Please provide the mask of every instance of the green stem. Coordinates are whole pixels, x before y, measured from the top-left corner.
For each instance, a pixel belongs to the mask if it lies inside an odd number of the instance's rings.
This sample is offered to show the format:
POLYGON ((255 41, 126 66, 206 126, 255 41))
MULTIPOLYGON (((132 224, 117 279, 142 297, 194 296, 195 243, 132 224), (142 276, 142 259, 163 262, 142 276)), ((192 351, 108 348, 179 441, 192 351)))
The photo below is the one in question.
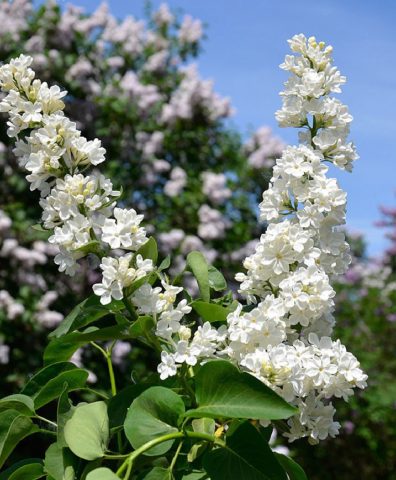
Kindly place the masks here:
POLYGON ((124 480, 129 480, 130 475, 132 470, 132 461, 128 463, 127 470, 124 477, 124 480))
POLYGON ((104 458, 108 460, 122 460, 130 456, 130 453, 126 454, 112 454, 104 455, 104 458))
POLYGON ((318 131, 318 127, 315 115, 313 115, 313 123, 312 127, 309 127, 311 135, 311 145, 314 149, 316 147, 313 141, 313 139, 316 135, 318 131))
POLYGON ((190 385, 189 386, 188 381, 183 374, 181 377, 182 383, 188 394, 188 395, 190 398, 193 407, 196 407, 196 403, 195 396, 194 392, 190 385))
POLYGON ((105 358, 107 358, 107 352, 99 345, 93 341, 91 341, 90 344, 96 348, 96 349, 100 351, 105 358))
POLYGON ((170 433, 154 439, 144 444, 129 455, 117 471, 117 475, 121 478, 120 476, 127 468, 130 474, 132 466, 135 459, 140 455, 157 445, 167 441, 179 438, 181 439, 186 438, 194 438, 208 441, 222 447, 226 447, 226 442, 212 435, 207 434, 199 432, 187 431, 179 432, 170 433))
POLYGON ((128 298, 124 296, 122 300, 131 317, 132 317, 132 320, 136 320, 137 318, 136 312, 128 298))
POLYGON ((109 400, 109 396, 102 392, 86 387, 85 388, 81 388, 80 391, 86 391, 96 395, 104 399, 105 400, 109 400))
POLYGON ((108 367, 109 374, 111 387, 112 396, 115 396, 117 393, 117 389, 115 379, 114 368, 113 370, 112 360, 111 355, 112 357, 112 351, 116 341, 114 341, 110 348, 106 353, 106 359, 108 367))
POLYGON ((34 418, 36 418, 45 422, 55 427, 56 428, 58 427, 57 423, 54 422, 48 419, 37 414, 36 414, 34 418))
POLYGON ((170 473, 171 472, 172 472, 175 465, 180 452, 183 444, 183 440, 181 440, 172 459, 171 463, 168 469, 170 473))
POLYGON ((39 433, 48 434, 56 437, 57 435, 58 434, 54 431, 49 430, 45 429, 40 429, 39 433))
POLYGON ((107 363, 110 380, 111 390, 112 396, 115 396, 117 392, 116 386, 115 379, 114 371, 111 358, 112 352, 112 350, 116 341, 113 342, 111 346, 108 350, 104 350, 101 346, 92 341, 91 344, 93 346, 102 353, 107 363))

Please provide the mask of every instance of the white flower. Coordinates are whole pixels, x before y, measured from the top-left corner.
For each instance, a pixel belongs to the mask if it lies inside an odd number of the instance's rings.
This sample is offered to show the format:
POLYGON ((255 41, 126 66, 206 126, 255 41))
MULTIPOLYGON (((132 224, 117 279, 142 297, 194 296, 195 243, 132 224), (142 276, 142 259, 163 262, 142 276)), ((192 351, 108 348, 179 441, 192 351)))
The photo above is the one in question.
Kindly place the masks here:
POLYGON ((151 284, 145 283, 135 291, 131 298, 131 300, 136 307, 137 307, 139 312, 145 314, 154 314, 159 313, 162 309, 162 303, 163 303, 160 299, 159 295, 162 290, 158 287, 152 288, 151 284))
POLYGON ((103 305, 110 303, 112 298, 120 300, 124 297, 123 289, 129 286, 134 282, 145 276, 154 269, 152 261, 148 259, 144 260, 141 255, 137 255, 136 260, 136 268, 131 266, 132 254, 130 253, 118 258, 104 257, 100 266, 103 272, 102 283, 93 284, 93 290, 95 294, 101 297, 100 301, 103 305))
POLYGON ((168 353, 162 350, 161 355, 161 362, 158 366, 157 368, 158 372, 160 375, 160 379, 163 380, 171 376, 174 376, 177 372, 177 364, 176 366, 174 355, 168 353))
POLYGON ((107 218, 104 222, 102 229, 102 240, 110 245, 111 248, 116 249, 121 247, 127 249, 136 250, 147 241, 146 232, 144 228, 139 226, 143 219, 143 215, 138 215, 134 209, 123 209, 115 207, 113 214, 115 218, 107 218))

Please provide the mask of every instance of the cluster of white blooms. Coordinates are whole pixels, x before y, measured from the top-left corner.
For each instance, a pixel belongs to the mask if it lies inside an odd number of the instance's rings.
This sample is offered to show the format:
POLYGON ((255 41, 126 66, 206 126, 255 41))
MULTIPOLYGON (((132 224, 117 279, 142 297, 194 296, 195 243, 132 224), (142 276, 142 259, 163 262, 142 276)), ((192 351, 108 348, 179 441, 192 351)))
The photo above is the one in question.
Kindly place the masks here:
POLYGON ((159 7, 157 11, 153 13, 153 20, 160 26, 168 25, 172 23, 174 21, 174 17, 169 9, 168 5, 164 3, 162 3, 159 7))
POLYGON ((48 290, 48 283, 38 270, 48 262, 48 257, 53 257, 58 251, 44 241, 35 241, 29 247, 21 245, 18 239, 12 236, 12 220, 4 211, 0 210, 0 261, 7 275, 0 271, 0 311, 3 315, 3 319, 10 321, 22 316, 27 311, 38 324, 47 327, 52 327, 58 324, 63 318, 62 314, 48 307, 59 297, 55 291, 48 290), (30 297, 28 304, 24 303, 24 298, 14 298, 8 289, 14 290, 12 284, 15 280, 21 291, 28 286, 30 292, 34 294, 34 299, 30 297))
POLYGON ((114 190, 111 181, 96 173, 84 175, 85 170, 104 161, 105 150, 97 139, 89 141, 84 138, 74 124, 63 113, 64 104, 62 99, 67 93, 56 87, 51 87, 35 78, 35 73, 30 67, 33 59, 28 56, 23 55, 0 67, 0 88, 7 94, 0 103, 0 111, 9 112, 8 135, 17 138, 14 152, 23 167, 29 172, 27 179, 31 184, 31 189, 40 189, 44 228, 54 230, 48 241, 60 250, 54 259, 60 270, 72 276, 77 270, 77 260, 90 253, 99 255, 102 261, 103 281, 94 286, 94 292, 101 296, 102 303, 109 303, 112 298, 123 299, 123 289, 153 269, 152 262, 139 256, 133 258, 132 252, 138 250, 147 240, 145 229, 140 226, 143 216, 137 214, 135 210, 116 207, 116 200, 120 193, 114 190))
MULTIPOLYGON (((133 71, 127 71, 119 82, 119 86, 124 95, 126 96, 135 103, 143 114, 147 114, 148 110, 159 102, 163 98, 156 85, 146 85, 141 82, 138 75, 133 71)), ((113 86, 109 85, 106 89, 106 94, 116 93, 113 86)))
POLYGON ((64 316, 60 313, 49 308, 53 302, 55 302, 58 298, 58 293, 53 290, 49 290, 44 293, 36 305, 36 311, 34 315, 34 319, 41 325, 48 328, 53 328, 57 325, 63 320, 64 316))
POLYGON ((331 162, 343 169, 351 170, 353 161, 357 158, 353 145, 346 140, 351 119, 346 106, 328 95, 332 92, 338 92, 345 79, 332 64, 331 48, 319 43, 312 37, 307 40, 303 35, 297 35, 289 41, 291 48, 297 55, 288 55, 282 67, 292 73, 282 94, 283 108, 276 114, 281 126, 305 127, 305 132, 300 137, 301 145, 287 147, 276 161, 269 189, 264 192, 260 209, 261 219, 268 223, 267 231, 262 236, 253 254, 244 260, 245 273, 237 274, 237 280, 241 282, 240 293, 256 306, 247 313, 243 313, 241 304, 228 318, 229 343, 225 351, 236 362, 270 386, 287 400, 299 408, 299 413, 287 421, 291 430, 286 435, 291 441, 307 435, 312 443, 338 433, 339 424, 333 420, 335 409, 330 401, 331 397, 349 398, 355 387, 365 388, 367 377, 360 368, 358 360, 338 341, 332 341, 330 337, 334 321, 332 314, 334 291, 330 284, 329 275, 344 273, 350 262, 349 247, 339 226, 345 223, 346 194, 340 189, 335 179, 326 178, 328 168, 324 162, 331 162))
POLYGON ((190 15, 186 15, 183 20, 182 24, 178 33, 179 40, 183 43, 194 43, 198 42, 201 38, 203 34, 202 22, 198 19, 193 19, 190 15))
POLYGON ((141 131, 136 134, 136 146, 142 153, 143 158, 149 159, 155 156, 155 154, 159 152, 162 148, 164 137, 164 133, 160 131, 156 131, 151 134, 141 131))
POLYGON ((223 238, 227 229, 230 228, 231 224, 229 220, 218 210, 212 208, 205 204, 199 208, 198 213, 199 220, 200 222, 198 226, 198 234, 202 239, 207 240, 223 238))
POLYGON ((170 197, 174 197, 178 195, 183 190, 187 183, 187 175, 185 171, 180 167, 176 166, 171 170, 170 175, 170 179, 166 183, 164 187, 164 194, 170 197))
POLYGON ((187 120, 192 119, 194 115, 197 111, 207 114, 211 121, 230 116, 233 112, 228 98, 223 98, 213 91, 213 82, 209 80, 202 80, 199 78, 196 65, 191 65, 184 69, 182 81, 178 87, 172 94, 168 103, 163 105, 161 117, 163 122, 168 125, 173 125, 178 119, 187 120))
POLYGON ((13 298, 8 291, 4 290, 0 290, 0 303, 1 311, 6 314, 7 319, 12 320, 19 316, 23 314, 25 310, 24 306, 13 298))
MULTIPOLYGON (((346 196, 334 179, 328 179, 326 161, 349 171, 357 155, 352 144, 346 142, 351 118, 345 106, 329 96, 330 92, 339 92, 344 79, 332 65, 331 48, 299 34, 290 41, 291 47, 300 56, 288 56, 282 67, 293 73, 283 93, 283 106, 277 117, 282 126, 306 127, 298 147, 287 147, 276 162, 268 191, 264 192, 260 210, 261 219, 267 222, 268 228, 244 263, 247 273, 237 275, 241 293, 251 305, 245 311, 241 304, 227 317, 227 324, 217 329, 207 322, 195 326, 186 316, 192 312, 187 300, 178 298, 183 289, 169 283, 166 276, 157 271, 163 286, 153 286, 147 281, 134 291, 131 287, 134 282, 150 277, 155 268, 151 260, 143 258, 137 251, 147 241, 146 230, 140 226, 143 219, 135 210, 118 208, 116 202, 120 192, 114 190, 111 181, 96 173, 85 174, 86 170, 101 163, 105 153, 98 140, 87 141, 63 112, 65 92, 36 80, 30 66, 33 58, 23 55, 0 68, 0 88, 7 94, 0 103, 0 110, 9 112, 8 135, 17 138, 15 153, 26 170, 31 187, 40 191, 44 227, 54 232, 48 241, 60 250, 54 259, 60 270, 73 275, 77 267, 77 261, 89 254, 99 256, 102 279, 92 287, 103 305, 130 295, 128 307, 134 306, 139 314, 154 317, 156 339, 162 350, 158 371, 162 380, 176 374, 178 370, 218 356, 227 357, 243 369, 253 374, 298 408, 298 413, 288 420, 289 430, 286 435, 291 441, 306 436, 314 443, 338 432, 339 425, 333 418, 335 412, 331 397, 347 399, 356 387, 365 388, 367 378, 355 357, 339 342, 331 339, 335 293, 330 284, 329 275, 344 273, 350 261, 349 247, 339 226, 345 223, 346 196)), ((190 69, 162 109, 162 121, 170 126, 178 119, 192 119, 195 107, 207 109, 212 120, 228 115, 229 105, 213 93, 212 84, 198 80, 194 69, 190 69)), ((197 248, 215 259, 217 251, 204 248, 202 240, 222 239, 231 223, 221 211, 204 204, 199 209, 198 237, 175 228, 160 238, 170 251, 177 246, 183 255, 197 248)), ((124 90, 130 89, 141 109, 146 108, 158 93, 141 84, 134 72, 127 72, 122 80, 124 90)), ((126 19, 120 32, 111 32, 133 52, 140 51, 142 26, 132 19, 126 19), (124 34, 134 32, 126 42, 124 34)), ((224 202, 228 195, 224 176, 209 177, 206 171, 203 191, 214 204, 224 202)), ((174 165, 163 192, 174 197, 186 186, 187 173, 174 165)), ((140 138, 148 159, 161 149, 163 136, 140 138)), ((155 21, 164 25, 171 21, 167 10, 163 7, 155 21)), ((164 160, 159 167, 169 171, 171 164, 164 160)), ((182 269, 183 259, 180 254, 175 261, 182 269)), ((249 242, 244 251, 254 247, 249 242)))
POLYGON ((14 0, 13 2, 9 2, 5 1, 0 3, 0 20, 2 27, 2 35, 6 34, 15 41, 19 40, 20 36, 20 31, 24 29, 25 23, 25 18, 27 14, 31 11, 31 2, 28 0, 14 0))
POLYGON ((162 287, 153 288, 147 283, 136 290, 131 299, 140 313, 153 315, 157 319, 156 334, 166 346, 161 355, 161 362, 158 366, 161 380, 176 374, 177 370, 184 364, 190 366, 196 365, 200 359, 207 359, 215 356, 216 352, 224 345, 227 330, 225 326, 216 329, 207 321, 193 332, 190 328, 182 323, 183 318, 192 311, 185 298, 177 302, 177 295, 183 291, 182 287, 173 286, 162 280, 162 287))
POLYGON ((223 204, 227 199, 231 197, 232 192, 227 186, 227 178, 225 174, 221 173, 216 173, 208 171, 203 172, 201 176, 203 181, 202 192, 215 204, 223 204))
POLYGON ((271 129, 267 125, 259 128, 245 144, 244 149, 248 156, 248 162, 250 166, 256 169, 270 168, 274 166, 275 158, 281 155, 285 146, 281 139, 272 135, 271 129))
POLYGON ((341 168, 350 171, 354 160, 358 158, 353 144, 346 141, 349 134, 349 125, 352 119, 347 107, 329 94, 341 92, 341 85, 345 83, 346 79, 332 63, 332 47, 317 42, 315 38, 311 37, 307 40, 304 35, 296 35, 289 42, 291 50, 299 55, 287 55, 281 68, 292 73, 285 85, 285 89, 281 94, 283 98, 282 108, 275 114, 280 125, 286 127, 309 127, 301 136, 302 142, 319 151, 326 159, 341 168), (314 121, 310 127, 309 121, 310 117, 314 121))

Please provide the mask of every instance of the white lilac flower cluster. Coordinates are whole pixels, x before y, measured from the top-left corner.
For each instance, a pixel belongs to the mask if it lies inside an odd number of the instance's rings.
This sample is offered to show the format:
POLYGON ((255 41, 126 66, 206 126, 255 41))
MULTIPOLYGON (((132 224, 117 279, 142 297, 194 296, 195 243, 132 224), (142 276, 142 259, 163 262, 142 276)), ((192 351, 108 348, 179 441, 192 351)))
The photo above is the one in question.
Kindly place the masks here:
POLYGON ((281 126, 305 127, 305 131, 300 136, 300 145, 285 148, 281 157, 276 160, 269 189, 264 192, 260 207, 261 219, 268 223, 267 231, 262 236, 253 254, 244 260, 245 273, 237 274, 237 280, 241 282, 240 293, 256 306, 247 313, 243 313, 241 304, 228 318, 229 345, 226 350, 230 358, 270 386, 287 400, 299 408, 299 413, 288 421, 290 429, 285 435, 292 441, 307 436, 312 443, 337 434, 340 424, 333 420, 335 410, 330 400, 333 397, 348 399, 355 387, 365 388, 367 377, 360 368, 358 360, 338 341, 330 338, 334 321, 332 313, 335 293, 329 282, 329 275, 345 273, 350 261, 349 247, 344 234, 338 227, 345 222, 346 195, 338 186, 336 180, 325 177, 328 170, 325 162, 330 162, 343 169, 350 170, 357 155, 352 143, 347 142, 351 117, 346 106, 331 96, 331 92, 338 92, 345 79, 332 64, 331 48, 301 34, 294 37, 288 42, 295 55, 287 55, 281 68, 292 72, 282 96, 283 106, 276 116, 281 126))
POLYGON ((4 211, 0 209, 0 261, 6 273, 0 272, 0 313, 4 314, 6 320, 13 320, 23 315, 28 307, 35 322, 45 327, 52 327, 58 324, 63 318, 62 314, 49 308, 52 303, 58 298, 58 293, 49 289, 48 283, 43 276, 37 269, 48 262, 49 257, 54 257, 58 251, 46 242, 40 241, 34 241, 28 248, 20 244, 17 238, 12 236, 12 220, 4 211), (8 290, 13 280, 20 286, 26 287, 39 296, 36 303, 29 299, 29 304, 24 306, 19 299, 15 299, 8 290))
POLYGON ((221 173, 216 173, 208 171, 204 171, 201 176, 203 183, 202 187, 202 191, 208 198, 212 202, 217 205, 223 204, 226 200, 232 196, 232 192, 227 186, 227 178, 225 174, 221 173))
POLYGON ((0 2, 0 20, 2 27, 2 35, 6 35, 14 41, 18 41, 20 37, 20 32, 24 29, 25 23, 25 18, 32 8, 31 2, 27 0, 15 0, 12 2, 0 2))
POLYGON ((192 311, 185 299, 177 301, 177 295, 183 291, 182 287, 170 285, 163 281, 162 286, 153 288, 147 283, 135 291, 131 299, 140 313, 153 315, 157 321, 156 334, 166 347, 161 354, 161 362, 158 366, 158 371, 161 379, 165 379, 176 374, 178 368, 183 365, 194 366, 201 360, 216 356, 217 351, 224 346, 227 334, 227 329, 225 325, 216 330, 209 322, 202 323, 193 334, 192 329, 182 323, 183 318, 192 311))
MULTIPOLYGON (((349 248, 343 232, 337 228, 345 222, 346 196, 334 180, 326 177, 328 161, 349 171, 356 156, 353 145, 347 141, 351 118, 345 106, 329 96, 330 92, 339 92, 344 79, 332 65, 331 48, 299 34, 290 41, 291 47, 300 56, 288 56, 282 67, 293 73, 283 93, 283 108, 276 115, 282 126, 306 127, 299 146, 286 148, 274 168, 269 190, 265 192, 260 206, 261 218, 269 224, 267 230, 244 263, 247 273, 236 275, 241 284, 240 291, 251 305, 246 313, 241 304, 228 316, 227 323, 216 330, 208 321, 196 327, 185 317, 192 311, 186 299, 178 298, 183 289, 170 284, 161 274, 162 286, 154 287, 147 282, 134 291, 130 300, 139 313, 153 316, 156 326, 155 332, 162 350, 158 371, 162 379, 175 375, 178 369, 193 366, 210 358, 225 357, 259 378, 299 409, 297 414, 288 421, 289 431, 285 434, 291 441, 305 436, 314 443, 338 432, 339 424, 333 420, 335 410, 331 402, 332 397, 348 399, 355 387, 365 388, 367 376, 363 373, 356 358, 339 342, 330 338, 334 320, 332 315, 334 291, 329 283, 329 275, 344 273, 350 261, 349 248)), ((62 114, 64 92, 34 79, 34 72, 29 68, 32 58, 23 56, 0 68, 0 87, 8 94, 0 104, 0 109, 10 113, 9 135, 18 137, 15 153, 28 171, 32 189, 41 190, 44 227, 55 230, 49 241, 60 249, 56 259, 61 271, 74 274, 78 260, 91 252, 101 257, 102 281, 92 287, 103 304, 122 299, 126 289, 136 281, 145 277, 154 269, 153 262, 133 253, 148 240, 141 225, 142 215, 116 206, 117 193, 109 180, 96 173, 84 174, 86 169, 104 160, 104 152, 98 140, 90 142, 81 136, 75 125, 62 114)), ((219 239, 230 226, 217 210, 203 204, 199 213, 201 238, 210 238, 208 223, 219 239)), ((178 245, 184 253, 203 245, 201 239, 175 229, 161 239, 178 245)), ((181 174, 171 179, 177 183, 170 192, 184 187, 181 174)), ((179 111, 169 117, 189 118, 190 111, 179 111)), ((184 92, 187 98, 196 87, 192 83, 184 92)), ((213 194, 206 182, 208 199, 213 194)), ((211 98, 209 83, 207 99, 211 98)))
POLYGON ((43 226, 54 231, 48 241, 60 249, 54 262, 59 265, 59 270, 71 275, 76 272, 78 260, 91 252, 101 256, 102 282, 94 285, 94 292, 101 297, 101 303, 109 303, 112 298, 121 299, 123 289, 152 270, 153 263, 138 256, 132 266, 132 252, 138 250, 147 240, 145 229, 140 226, 143 216, 137 214, 135 210, 118 208, 115 203, 120 192, 113 190, 112 182, 96 172, 84 176, 86 170, 103 162, 105 151, 98 140, 88 141, 63 113, 64 104, 62 100, 66 93, 55 86, 51 87, 35 78, 35 73, 30 67, 33 59, 28 56, 23 55, 0 67, 0 88, 7 94, 0 103, 0 111, 9 112, 8 135, 17 138, 14 152, 20 163, 28 172, 27 179, 31 184, 31 190, 38 189, 41 193, 40 203, 43 209, 43 226))
POLYGON ((177 88, 172 94, 168 103, 162 106, 161 120, 164 124, 172 126, 178 119, 187 120, 192 119, 198 108, 199 110, 207 114, 209 120, 214 121, 232 115, 233 111, 229 99, 221 97, 213 90, 213 82, 209 80, 200 80, 196 65, 191 65, 181 70, 183 75, 182 80, 177 88))
POLYGON ((244 150, 248 156, 248 162, 251 167, 255 169, 272 168, 275 162, 275 159, 281 155, 285 145, 281 139, 273 135, 271 129, 266 126, 260 127, 244 145, 244 150))

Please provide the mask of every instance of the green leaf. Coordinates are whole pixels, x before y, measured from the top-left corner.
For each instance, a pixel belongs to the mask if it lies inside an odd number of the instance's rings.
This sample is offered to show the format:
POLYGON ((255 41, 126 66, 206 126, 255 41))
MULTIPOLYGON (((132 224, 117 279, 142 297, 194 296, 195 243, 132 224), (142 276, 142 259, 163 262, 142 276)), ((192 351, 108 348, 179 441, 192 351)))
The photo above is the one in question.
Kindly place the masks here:
POLYGON ((0 402, 0 412, 10 409, 15 410, 24 415, 29 416, 34 415, 34 402, 29 396, 20 394, 13 394, 15 395, 10 395, 1 399, 0 402))
POLYGON ((216 291, 222 291, 226 289, 227 289, 227 283, 222 273, 217 269, 213 266, 209 266, 208 271, 209 284, 210 288, 211 288, 216 291))
POLYGON ((187 455, 187 461, 190 463, 194 462, 194 461, 206 451, 208 446, 206 442, 201 442, 193 444, 190 450, 187 455))
POLYGON ((64 428, 66 423, 71 417, 75 407, 71 403, 68 397, 68 384, 66 383, 60 396, 57 407, 57 426, 58 424, 57 433, 57 442, 60 447, 67 447, 66 441, 64 437, 64 428))
POLYGON ((61 480, 75 480, 75 477, 76 479, 74 468, 71 466, 67 466, 65 470, 63 479, 61 480))
POLYGON ((74 472, 74 460, 75 458, 69 449, 63 448, 57 443, 52 443, 48 448, 45 454, 44 467, 46 473, 50 475, 54 480, 64 480, 65 471, 68 467, 72 467, 74 472))
POLYGON ((160 467, 154 467, 145 477, 144 475, 144 480, 173 480, 173 476, 171 472, 167 469, 160 467))
POLYGON ((146 243, 145 243, 137 250, 136 255, 140 255, 145 259, 150 259, 152 260, 154 265, 156 264, 158 257, 158 249, 157 244, 154 238, 150 237, 146 243))
POLYGON ((98 401, 90 404, 80 404, 75 408, 71 417, 66 423, 64 430, 65 439, 68 446, 73 453, 80 458, 87 460, 92 460, 102 457, 106 450, 109 438, 109 423, 106 404, 102 401, 98 401))
MULTIPOLYGON (((129 441, 135 450, 149 441, 161 436, 178 431, 179 418, 184 412, 184 404, 182 398, 171 390, 160 386, 156 386, 148 389, 135 399, 128 411, 124 425, 125 433, 129 441)), ((162 443, 145 452, 145 455, 162 455, 170 449, 174 441, 172 440, 162 443)))
POLYGON ((168 269, 171 263, 171 256, 169 255, 167 255, 162 261, 158 267, 158 272, 160 272, 164 270, 168 269))
POLYGON ((198 418, 200 419, 195 419, 192 421, 192 425, 194 432, 205 433, 210 435, 214 435, 215 431, 215 422, 213 419, 209 418, 198 418))
POLYGON ((90 327, 85 332, 73 332, 54 339, 49 343, 44 352, 44 363, 47 365, 57 362, 69 360, 75 351, 79 348, 93 341, 103 341, 117 339, 127 339, 131 338, 127 325, 122 324, 104 328, 90 327))
POLYGON ((93 253, 98 254, 101 252, 100 243, 99 241, 95 240, 92 241, 87 243, 83 245, 82 246, 72 250, 74 252, 79 252, 87 254, 89 253, 93 253))
POLYGON ((35 464, 42 465, 42 460, 37 458, 28 458, 23 460, 22 460, 14 464, 10 467, 5 470, 1 473, 0 474, 0 480, 9 480, 12 473, 15 472, 22 467, 22 466, 35 464))
POLYGON ((13 472, 7 480, 36 480, 44 477, 45 475, 42 464, 38 463, 33 463, 22 466, 13 472))
POLYGON ((198 472, 192 472, 182 477, 182 480, 209 480, 209 478, 205 472, 200 472, 196 471, 198 472))
POLYGON ((146 316, 141 316, 130 326, 129 331, 131 338, 137 338, 143 336, 145 336, 154 328, 155 324, 154 319, 150 316, 148 316, 144 315, 146 316))
POLYGON ((6 410, 0 414, 0 469, 3 464, 19 442, 28 436, 41 430, 33 423, 31 419, 15 410, 6 410))
POLYGON ((73 309, 63 320, 55 330, 50 333, 49 337, 59 337, 73 331, 88 325, 99 319, 104 317, 107 315, 116 313, 125 308, 122 302, 113 300, 110 304, 105 306, 100 303, 100 299, 97 295, 92 295, 86 299, 75 307, 73 309))
POLYGON ((100 467, 92 471, 87 475, 86 480, 119 480, 119 477, 109 469, 104 467, 100 467))
POLYGON ((76 367, 74 364, 67 362, 59 362, 43 368, 37 374, 33 376, 22 391, 22 394, 29 396, 33 399, 35 408, 38 409, 59 397, 63 390, 66 382, 68 386, 68 391, 79 389, 85 385, 88 375, 87 371, 76 367))
POLYGON ((49 233, 50 232, 46 229, 44 229, 44 227, 40 224, 33 224, 35 225, 31 225, 31 228, 36 231, 49 233))
POLYGON ((203 461, 203 465, 212 480, 228 480, 232 479, 245 480, 287 480, 286 475, 274 456, 272 451, 269 446, 253 426, 248 422, 243 422, 230 437, 227 437, 227 444, 225 448, 219 448, 211 451, 204 456, 203 461))
POLYGON ((306 475, 302 467, 289 457, 278 453, 274 452, 275 457, 286 472, 290 480, 308 480, 306 475))
POLYGON ((192 303, 191 306, 200 316, 204 321, 215 322, 219 321, 220 322, 225 322, 228 316, 232 311, 232 309, 228 307, 224 307, 220 305, 212 303, 197 300, 192 303))
POLYGON ((142 392, 148 388, 148 385, 140 384, 135 385, 131 385, 127 387, 119 392, 115 396, 110 399, 108 406, 108 411, 110 426, 110 428, 114 428, 123 425, 126 417, 127 411, 134 399, 138 397, 142 392))
POLYGON ((191 251, 187 256, 186 260, 189 268, 195 277, 197 281, 202 299, 206 302, 209 302, 210 298, 210 292, 208 266, 207 262, 205 258, 201 252, 195 251, 191 251))
POLYGON ((227 361, 221 360, 209 361, 202 366, 195 377, 196 385, 196 397, 198 408, 185 412, 185 416, 193 417, 258 419, 280 419, 287 418, 294 414, 297 410, 286 402, 271 389, 250 374, 240 371, 233 365, 227 361))

